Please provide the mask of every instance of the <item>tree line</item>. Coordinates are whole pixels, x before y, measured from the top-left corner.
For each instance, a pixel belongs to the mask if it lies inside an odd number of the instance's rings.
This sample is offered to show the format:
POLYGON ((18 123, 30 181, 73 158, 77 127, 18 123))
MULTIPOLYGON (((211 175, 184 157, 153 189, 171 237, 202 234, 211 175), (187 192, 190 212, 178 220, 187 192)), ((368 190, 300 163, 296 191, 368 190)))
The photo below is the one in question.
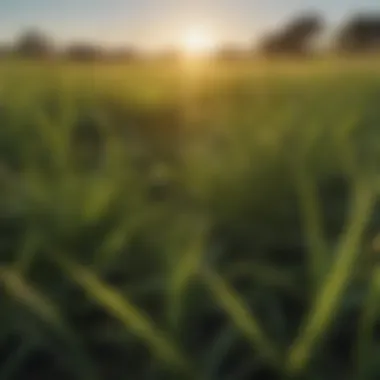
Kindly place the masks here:
POLYGON ((124 60, 136 58, 138 54, 136 50, 130 47, 123 47, 111 49, 107 49, 99 44, 84 42, 73 43, 66 47, 60 47, 56 46, 54 39, 47 34, 36 28, 23 31, 13 44, 0 46, 0 57, 15 57, 43 59, 64 58, 81 61, 96 61, 104 59, 111 60, 124 60))
MULTIPOLYGON (((260 45, 260 51, 267 55, 284 54, 302 55, 309 54, 314 51, 315 44, 326 29, 327 24, 322 16, 318 14, 304 14, 294 19, 289 23, 274 33, 270 33, 263 38, 260 45)), ((331 50, 340 53, 359 53, 380 52, 380 13, 376 14, 357 14, 347 21, 330 40, 330 44, 331 50)))
MULTIPOLYGON (((259 39, 259 46, 255 49, 241 48, 235 45, 229 45, 221 46, 216 53, 217 57, 228 60, 246 58, 256 54, 267 56, 289 55, 296 56, 304 56, 313 53, 318 40, 327 28, 327 24, 321 14, 311 13, 305 13, 299 15, 277 30, 266 33, 259 39)), ((137 48, 125 47, 114 49, 108 49, 98 44, 84 43, 76 43, 60 49, 55 46, 54 40, 47 34, 36 29, 24 31, 11 46, 0 46, 0 56, 14 56, 30 58, 65 58, 78 61, 128 61, 143 58, 137 48)), ((330 45, 335 52, 353 53, 380 52, 380 13, 376 14, 358 14, 354 16, 343 25, 330 41, 330 45)), ((160 53, 160 58, 173 60, 179 57, 179 52, 174 49, 160 53)))

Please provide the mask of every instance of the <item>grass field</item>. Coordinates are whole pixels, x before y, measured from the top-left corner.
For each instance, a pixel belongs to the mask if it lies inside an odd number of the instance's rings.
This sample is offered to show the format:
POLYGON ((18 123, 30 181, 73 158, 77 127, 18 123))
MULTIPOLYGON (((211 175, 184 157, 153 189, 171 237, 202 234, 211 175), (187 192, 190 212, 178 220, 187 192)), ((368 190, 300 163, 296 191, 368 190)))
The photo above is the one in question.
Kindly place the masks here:
POLYGON ((241 380, 257 378, 291 379, 376 379, 379 368, 380 342, 379 327, 380 269, 377 265, 380 185, 380 68, 377 61, 325 61, 317 62, 238 63, 229 65, 210 63, 177 66, 146 64, 121 66, 59 63, 0 62, 0 238, 1 250, 0 379, 122 379, 145 380, 168 379, 241 380))

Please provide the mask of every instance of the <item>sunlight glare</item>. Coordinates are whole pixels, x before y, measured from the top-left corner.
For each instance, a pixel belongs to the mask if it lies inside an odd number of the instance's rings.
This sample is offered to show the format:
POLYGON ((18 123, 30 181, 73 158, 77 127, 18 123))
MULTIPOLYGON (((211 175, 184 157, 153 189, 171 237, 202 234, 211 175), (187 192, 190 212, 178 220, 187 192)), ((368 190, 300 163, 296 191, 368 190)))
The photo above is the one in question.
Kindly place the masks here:
POLYGON ((211 34, 208 32, 200 28, 193 27, 188 30, 184 35, 181 44, 185 54, 189 57, 199 57, 211 54, 216 48, 216 44, 211 34))

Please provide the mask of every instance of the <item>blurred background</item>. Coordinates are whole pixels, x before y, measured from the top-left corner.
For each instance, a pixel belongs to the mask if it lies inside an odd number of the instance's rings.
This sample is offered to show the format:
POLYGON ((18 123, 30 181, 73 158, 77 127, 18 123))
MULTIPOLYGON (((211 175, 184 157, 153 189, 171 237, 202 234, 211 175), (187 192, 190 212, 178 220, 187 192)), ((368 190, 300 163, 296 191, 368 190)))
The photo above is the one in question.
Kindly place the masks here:
POLYGON ((322 55, 352 52, 376 52, 379 43, 378 20, 379 7, 376 1, 370 0, 349 2, 341 0, 318 2, 314 0, 285 0, 254 3, 242 0, 235 2, 209 0, 205 2, 181 2, 148 0, 132 1, 113 0, 109 2, 69 1, 64 4, 35 0, 31 2, 5 0, 1 7, 1 56, 17 57, 124 62, 136 59, 155 59, 164 58, 174 60, 184 56, 209 55, 222 60, 251 59, 274 54, 301 55, 309 54, 322 55))
POLYGON ((59 379, 213 380, 288 379, 322 380, 337 379, 367 380, 379 378, 380 338, 380 213, 380 6, 377 0, 276 0, 265 1, 77 0, 1 0, 0 11, 0 379, 59 379))

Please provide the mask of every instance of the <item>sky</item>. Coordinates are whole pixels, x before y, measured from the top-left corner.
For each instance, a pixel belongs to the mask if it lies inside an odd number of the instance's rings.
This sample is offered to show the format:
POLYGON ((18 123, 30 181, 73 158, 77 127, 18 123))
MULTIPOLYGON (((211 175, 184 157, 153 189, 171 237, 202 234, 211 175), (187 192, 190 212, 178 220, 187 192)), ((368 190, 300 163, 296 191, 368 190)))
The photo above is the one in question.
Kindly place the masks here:
POLYGON ((336 25, 356 11, 380 12, 380 0, 0 0, 0 41, 11 41, 24 29, 37 27, 53 36, 59 43, 95 41, 101 43, 114 46, 133 44, 148 48, 163 47, 177 45, 181 35, 187 29, 198 25, 206 29, 219 41, 244 44, 249 43, 266 31, 284 23, 299 12, 311 10, 322 12, 331 25, 336 25))

